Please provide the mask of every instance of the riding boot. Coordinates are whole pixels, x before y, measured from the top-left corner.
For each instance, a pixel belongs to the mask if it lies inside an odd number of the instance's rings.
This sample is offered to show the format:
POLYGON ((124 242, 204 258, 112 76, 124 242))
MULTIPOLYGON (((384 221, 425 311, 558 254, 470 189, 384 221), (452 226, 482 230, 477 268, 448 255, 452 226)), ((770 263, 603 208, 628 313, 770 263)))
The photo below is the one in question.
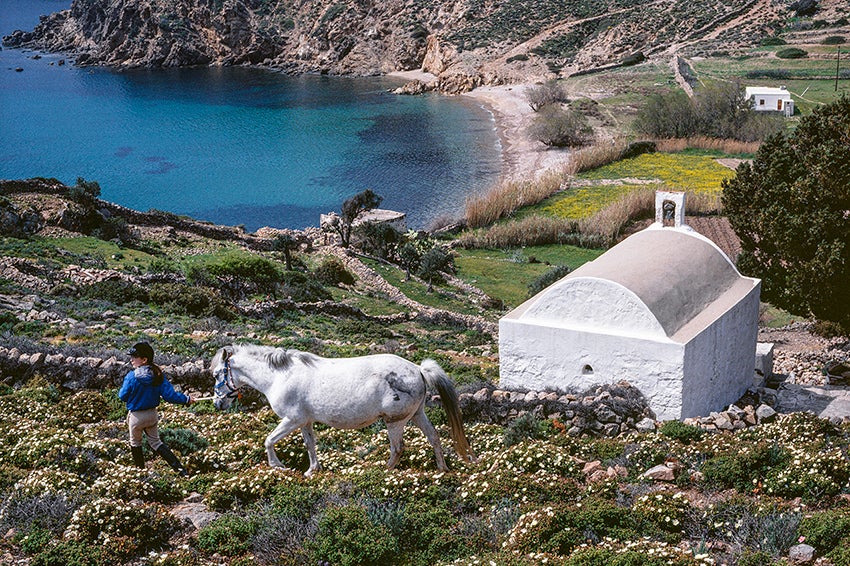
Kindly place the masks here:
POLYGON ((136 467, 144 469, 145 467, 145 460, 142 447, 131 446, 131 450, 133 461, 136 467))
POLYGON ((156 450, 175 472, 184 477, 189 477, 189 474, 167 445, 161 444, 156 450))

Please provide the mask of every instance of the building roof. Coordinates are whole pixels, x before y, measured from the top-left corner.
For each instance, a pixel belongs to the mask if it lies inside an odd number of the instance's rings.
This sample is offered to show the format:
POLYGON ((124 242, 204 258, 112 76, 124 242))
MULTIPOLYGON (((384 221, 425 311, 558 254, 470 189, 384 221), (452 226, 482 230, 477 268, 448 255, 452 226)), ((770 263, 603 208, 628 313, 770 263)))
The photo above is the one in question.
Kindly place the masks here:
POLYGON ((784 98, 790 99, 792 94, 784 87, 779 88, 771 87, 749 86, 745 88, 745 97, 748 98, 753 95, 774 96, 780 96, 784 98))
POLYGON ((595 260, 582 266, 508 314, 506 317, 551 324, 586 327, 623 333, 649 334, 683 342, 706 327, 750 292, 759 281, 741 276, 726 256, 708 239, 686 228, 662 228, 654 226, 630 236, 595 260))

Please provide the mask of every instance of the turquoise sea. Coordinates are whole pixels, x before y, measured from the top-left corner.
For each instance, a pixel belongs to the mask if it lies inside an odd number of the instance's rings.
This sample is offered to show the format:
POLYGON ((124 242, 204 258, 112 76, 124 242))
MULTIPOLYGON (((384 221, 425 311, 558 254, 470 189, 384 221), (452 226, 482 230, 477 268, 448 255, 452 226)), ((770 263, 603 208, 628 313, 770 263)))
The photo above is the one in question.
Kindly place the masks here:
MULTIPOLYGON (((292 77, 252 68, 215 68, 115 71, 58 64, 67 57, 2 48, 0 52, 0 178, 54 177, 72 185, 79 176, 100 182, 103 198, 138 210, 158 209, 253 230, 263 226, 300 228, 318 224, 319 214, 339 209, 345 199, 367 188, 384 197, 382 207, 407 212, 409 227, 425 228, 439 215, 460 216, 466 196, 488 188, 498 177, 502 155, 491 114, 468 99, 439 96, 394 96, 386 90, 402 84, 395 78, 292 77)), ((0 5, 0 34, 35 27, 39 15, 67 8, 69 0, 1 0, 0 5)))

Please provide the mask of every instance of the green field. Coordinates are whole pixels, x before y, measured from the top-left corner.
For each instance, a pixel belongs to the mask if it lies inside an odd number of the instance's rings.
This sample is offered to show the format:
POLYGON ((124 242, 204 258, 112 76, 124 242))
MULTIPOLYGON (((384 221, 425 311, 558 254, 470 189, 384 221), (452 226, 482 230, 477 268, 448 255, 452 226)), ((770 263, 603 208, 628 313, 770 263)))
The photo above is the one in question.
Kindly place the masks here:
POLYGON ((594 250, 565 245, 532 246, 514 250, 460 250, 455 262, 458 268, 458 276, 467 282, 481 289, 491 297, 501 299, 508 308, 517 306, 528 297, 528 285, 555 265, 565 265, 574 269, 602 254, 605 250, 594 250))

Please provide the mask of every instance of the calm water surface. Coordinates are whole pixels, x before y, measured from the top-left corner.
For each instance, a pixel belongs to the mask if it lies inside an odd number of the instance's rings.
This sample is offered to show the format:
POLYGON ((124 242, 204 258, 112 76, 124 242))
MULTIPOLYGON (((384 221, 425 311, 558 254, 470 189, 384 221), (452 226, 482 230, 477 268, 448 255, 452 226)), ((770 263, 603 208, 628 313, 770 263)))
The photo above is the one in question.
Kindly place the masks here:
MULTIPOLYGON (((244 68, 112 71, 59 65, 62 56, 46 54, 33 60, 34 53, 3 48, 0 59, 0 178, 54 177, 72 185, 78 176, 101 183, 102 198, 139 210, 160 209, 225 224, 244 224, 249 231, 265 225, 298 228, 318 224, 318 214, 339 209, 343 200, 369 187, 384 198, 383 207, 407 212, 410 227, 424 228, 439 215, 459 216, 467 195, 487 188, 499 174, 501 154, 491 114, 468 100, 435 96, 407 97, 388 94, 386 90, 401 83, 391 78, 287 77, 276 73, 244 68)), ((40 15, 66 8, 66 0, 1 0, 0 5, 0 33, 5 35, 16 29, 32 29, 40 15)))

